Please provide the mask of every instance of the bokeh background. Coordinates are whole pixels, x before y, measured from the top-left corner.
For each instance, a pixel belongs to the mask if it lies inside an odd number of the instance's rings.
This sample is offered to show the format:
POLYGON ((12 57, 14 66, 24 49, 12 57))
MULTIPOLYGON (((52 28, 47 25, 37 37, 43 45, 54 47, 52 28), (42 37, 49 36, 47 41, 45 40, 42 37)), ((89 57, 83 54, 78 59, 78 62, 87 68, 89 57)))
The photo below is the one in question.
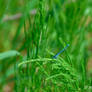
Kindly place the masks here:
MULTIPOLYGON (((92 39, 92 0, 0 0, 0 92, 61 92, 92 92, 92 39), (39 68, 37 65, 33 64, 27 68, 30 71, 29 76, 33 76, 33 79, 28 82, 27 81, 29 80, 22 79, 24 75, 18 72, 17 71, 22 69, 15 69, 16 67, 16 63, 19 63, 23 61, 32 59, 49 57, 50 58, 57 53, 67 45, 67 44, 71 44, 70 45, 67 49, 67 51, 62 53, 60 56, 61 57, 70 64, 70 60, 72 63, 74 68, 77 72, 80 77, 78 83, 78 89, 76 88, 73 89, 73 85, 70 82, 73 79, 69 77, 70 79, 69 83, 71 86, 67 85, 65 88, 66 80, 60 80, 62 83, 62 88, 58 85, 50 84, 47 83, 48 87, 46 85, 42 86, 45 82, 43 81, 45 77, 43 79, 43 74, 40 70, 40 72, 38 72, 39 68), (72 91, 70 90, 74 89, 77 90, 77 91, 72 91), (30 91, 26 88, 28 85, 30 91), (20 78, 17 82, 16 79, 16 78, 20 78), (21 81, 19 84, 18 81, 21 79, 21 81), (37 71, 37 76, 35 73, 37 71)), ((48 65, 47 63, 47 66, 44 66, 46 71, 52 75, 57 72, 55 70, 53 73, 49 72, 50 70, 50 64, 48 65)), ((25 71, 25 75, 27 75, 27 72, 24 65, 23 67, 22 66, 24 72, 25 71)), ((62 73, 65 73, 69 75, 66 71, 62 73)), ((68 78, 62 77, 63 79, 67 79, 68 78)), ((59 80, 56 80, 58 83, 59 84, 59 80)), ((64 71, 62 68, 60 71, 64 71)), ((69 66, 65 66, 66 68, 69 66)), ((42 63, 39 64, 43 65, 42 63)))

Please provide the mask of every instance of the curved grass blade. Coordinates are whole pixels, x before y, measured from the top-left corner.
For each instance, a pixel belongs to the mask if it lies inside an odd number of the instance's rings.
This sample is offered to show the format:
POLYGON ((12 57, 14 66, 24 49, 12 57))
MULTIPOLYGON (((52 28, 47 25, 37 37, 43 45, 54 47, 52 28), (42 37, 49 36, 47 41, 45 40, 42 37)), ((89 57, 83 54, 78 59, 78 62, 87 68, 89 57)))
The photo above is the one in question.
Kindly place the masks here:
POLYGON ((6 59, 12 57, 16 56, 20 56, 20 53, 19 52, 15 50, 10 50, 12 51, 8 51, 6 52, 0 53, 0 60, 6 59))
POLYGON ((24 64, 30 63, 38 61, 54 61, 52 60, 56 61, 56 59, 46 58, 42 58, 38 59, 34 59, 28 60, 18 64, 18 68, 19 67, 24 64))

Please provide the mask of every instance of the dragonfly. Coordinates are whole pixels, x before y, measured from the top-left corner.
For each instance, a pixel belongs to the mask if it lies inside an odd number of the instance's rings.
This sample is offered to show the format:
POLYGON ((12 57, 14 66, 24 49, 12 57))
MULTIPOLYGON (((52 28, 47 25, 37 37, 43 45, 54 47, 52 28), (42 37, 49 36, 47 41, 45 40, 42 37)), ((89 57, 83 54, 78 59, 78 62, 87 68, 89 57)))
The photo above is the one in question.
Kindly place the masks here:
POLYGON ((53 57, 55 60, 58 56, 59 55, 67 49, 70 45, 68 43, 63 49, 54 56, 53 57))

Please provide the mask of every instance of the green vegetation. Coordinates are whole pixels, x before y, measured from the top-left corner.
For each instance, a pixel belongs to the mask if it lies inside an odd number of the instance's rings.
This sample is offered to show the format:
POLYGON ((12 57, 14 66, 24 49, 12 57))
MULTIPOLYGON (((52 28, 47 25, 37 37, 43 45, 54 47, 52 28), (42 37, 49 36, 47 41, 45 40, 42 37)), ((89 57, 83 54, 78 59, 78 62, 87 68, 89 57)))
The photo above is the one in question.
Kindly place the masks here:
POLYGON ((91 39, 92 33, 92 10, 92 1, 90 0, 12 0, 0 0, 0 92, 8 92, 3 89, 7 89, 10 88, 11 92, 92 92, 92 67, 89 71, 88 66, 89 58, 92 57, 92 46, 91 48, 92 41, 92 37, 91 39), (55 53, 61 52, 59 51, 63 49, 65 50, 56 58, 52 58, 57 54, 55 53), (64 49, 65 48, 67 44, 70 44, 68 48, 64 49), (11 86, 9 85, 12 84, 11 86))

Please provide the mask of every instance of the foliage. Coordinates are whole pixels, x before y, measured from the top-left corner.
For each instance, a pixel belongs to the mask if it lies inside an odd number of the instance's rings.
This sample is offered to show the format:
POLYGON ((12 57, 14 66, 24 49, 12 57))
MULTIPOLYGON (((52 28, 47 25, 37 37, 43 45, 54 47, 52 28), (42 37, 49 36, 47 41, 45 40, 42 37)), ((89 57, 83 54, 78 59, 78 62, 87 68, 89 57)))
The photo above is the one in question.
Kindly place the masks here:
POLYGON ((49 92, 91 92, 92 88, 92 80, 91 76, 88 76, 87 65, 89 56, 92 56, 89 52, 88 48, 92 42, 92 38, 88 38, 87 37, 88 33, 89 34, 92 29, 91 19, 90 17, 92 16, 91 11, 91 0, 24 0, 26 1, 21 0, 17 1, 18 0, 7 0, 9 1, 0 0, 0 38, 1 36, 0 43, 0 76, 0 91, 2 91, 4 85, 10 83, 10 82, 14 83, 14 88, 12 89, 16 92, 49 92), (20 19, 4 21, 4 20, 7 14, 7 16, 18 14, 16 13, 21 13, 20 19), (57 58, 53 58, 53 56, 66 46, 67 44, 71 45, 61 53, 57 58), (33 10, 37 11, 33 14, 29 14, 31 13, 29 12, 33 10), (86 40, 90 39, 90 41, 86 40), (5 51, 8 50, 7 52, 5 51))

